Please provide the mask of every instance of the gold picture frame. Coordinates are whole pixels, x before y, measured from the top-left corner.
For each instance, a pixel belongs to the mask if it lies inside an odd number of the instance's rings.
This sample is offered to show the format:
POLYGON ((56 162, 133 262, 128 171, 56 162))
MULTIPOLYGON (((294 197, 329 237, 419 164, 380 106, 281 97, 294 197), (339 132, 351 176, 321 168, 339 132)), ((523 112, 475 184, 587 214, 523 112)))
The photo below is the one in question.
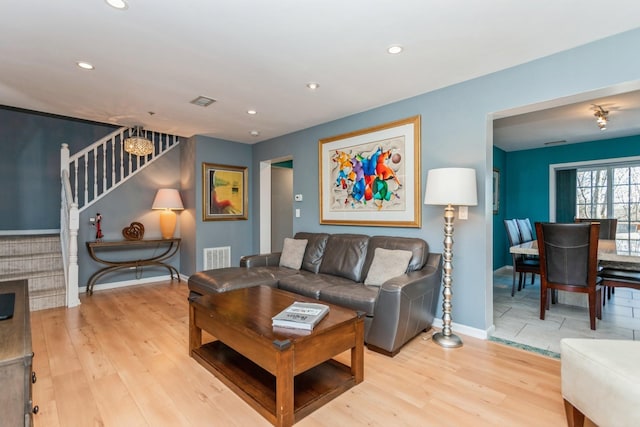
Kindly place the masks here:
POLYGON ((207 163, 202 163, 202 213, 203 221, 236 220, 247 220, 248 216, 248 196, 247 192, 248 172, 248 168, 244 167, 207 163))
POLYGON ((421 174, 420 170, 421 158, 421 117, 417 115, 412 117, 356 131, 319 140, 319 188, 320 224, 328 224, 366 226, 405 227, 421 227, 421 174))

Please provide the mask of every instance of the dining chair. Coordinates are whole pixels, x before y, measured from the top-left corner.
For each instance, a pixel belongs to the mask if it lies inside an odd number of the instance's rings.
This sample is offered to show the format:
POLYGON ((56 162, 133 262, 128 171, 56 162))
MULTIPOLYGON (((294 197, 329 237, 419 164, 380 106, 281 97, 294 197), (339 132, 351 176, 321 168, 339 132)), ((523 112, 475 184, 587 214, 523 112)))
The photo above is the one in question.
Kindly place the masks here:
POLYGON ((526 242, 534 240, 534 236, 533 229, 531 222, 529 218, 525 218, 523 219, 516 219, 522 242, 526 242))
MULTIPOLYGON (((522 219, 515 219, 521 238, 521 243, 529 242, 535 239, 531 222, 529 218, 522 219)), ((538 261, 538 255, 525 255, 524 258, 532 260, 538 261)), ((536 273, 531 273, 531 283, 533 286, 535 279, 536 273)), ((525 279, 526 282, 526 276, 525 279)), ((524 287, 524 281, 523 284, 524 287)))
MULTIPOLYGON (((526 273, 539 274, 540 268, 539 260, 535 258, 530 258, 520 254, 512 254, 513 276, 511 296, 515 296, 515 289, 516 273, 519 273, 518 286, 518 292, 524 287, 526 273)), ((504 223, 510 247, 522 243, 522 242, 516 219, 505 219, 504 223)))
POLYGON ((540 281, 541 285, 540 304, 540 319, 544 320, 546 311, 549 307, 548 294, 550 290, 558 290, 588 294, 590 327, 592 331, 596 329, 596 318, 602 319, 602 288, 601 284, 602 280, 598 275, 598 261, 597 256, 599 223, 547 223, 535 222, 540 262, 540 281))
POLYGON ((575 218, 575 223, 585 223, 598 222, 600 225, 599 238, 609 240, 616 240, 617 218, 598 219, 590 218, 575 218))
MULTIPOLYGON (((575 218, 575 223, 592 222, 596 222, 600 223, 599 239, 616 240, 617 224, 617 218, 598 219, 584 218, 575 218)), ((600 261, 599 265, 599 269, 608 268, 615 268, 616 264, 608 261, 600 261)), ((602 301, 604 306, 606 301, 606 300, 611 298, 611 295, 614 291, 615 287, 605 287, 606 294, 607 298, 602 301)))
MULTIPOLYGON (((640 270, 635 270, 619 268, 615 268, 613 267, 606 267, 600 270, 598 274, 602 279, 602 284, 608 290, 614 289, 616 287, 625 287, 640 290, 640 270)), ((640 265, 635 265, 639 268, 640 268, 640 265)))

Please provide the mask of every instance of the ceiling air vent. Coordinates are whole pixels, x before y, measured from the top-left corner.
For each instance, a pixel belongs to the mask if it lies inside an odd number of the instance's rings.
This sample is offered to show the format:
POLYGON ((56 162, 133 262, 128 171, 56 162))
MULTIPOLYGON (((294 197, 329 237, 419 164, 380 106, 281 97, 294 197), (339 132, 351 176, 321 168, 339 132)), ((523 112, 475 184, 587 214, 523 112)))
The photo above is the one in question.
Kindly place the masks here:
POLYGON ((196 98, 189 102, 193 104, 198 106, 207 107, 217 101, 213 99, 203 96, 199 96, 196 98))
POLYGON ((556 141, 552 141, 546 142, 542 145, 548 146, 546 145, 552 145, 565 143, 568 141, 564 140, 558 140, 556 141))

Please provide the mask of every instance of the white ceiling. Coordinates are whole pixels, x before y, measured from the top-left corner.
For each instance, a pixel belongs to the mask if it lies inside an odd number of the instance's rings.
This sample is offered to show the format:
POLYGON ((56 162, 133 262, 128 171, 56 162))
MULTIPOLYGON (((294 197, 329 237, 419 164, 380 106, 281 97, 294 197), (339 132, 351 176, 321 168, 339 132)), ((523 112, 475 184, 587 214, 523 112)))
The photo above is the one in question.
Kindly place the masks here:
POLYGON ((580 94, 569 99, 555 100, 536 106, 527 106, 532 112, 511 115, 494 120, 494 145, 506 151, 513 151, 623 137, 640 134, 640 90, 628 90, 624 87, 618 89, 623 92, 613 95, 602 95, 611 91, 615 88, 607 88, 596 93, 580 94), (596 122, 595 105, 601 106, 603 110, 608 111, 608 123, 606 130, 600 130, 596 122))
POLYGON ((517 0, 345 0, 183 0, 130 0, 127 11, 114 10, 102 0, 4 0, 0 14, 0 104, 119 125, 143 125, 149 129, 186 136, 205 135, 239 142, 252 143, 282 135, 490 73, 640 26, 640 0, 517 0), (202 94, 218 101, 205 109, 188 102, 202 94), (406 47, 401 55, 386 54, 386 48, 395 43, 406 47), (92 71, 81 70, 74 64, 79 60, 91 62, 96 68, 92 71), (313 93, 304 86, 313 80, 321 86, 313 93), (259 112, 254 117, 245 113, 251 107, 259 112), (250 136, 252 129, 261 132, 259 137, 250 136))

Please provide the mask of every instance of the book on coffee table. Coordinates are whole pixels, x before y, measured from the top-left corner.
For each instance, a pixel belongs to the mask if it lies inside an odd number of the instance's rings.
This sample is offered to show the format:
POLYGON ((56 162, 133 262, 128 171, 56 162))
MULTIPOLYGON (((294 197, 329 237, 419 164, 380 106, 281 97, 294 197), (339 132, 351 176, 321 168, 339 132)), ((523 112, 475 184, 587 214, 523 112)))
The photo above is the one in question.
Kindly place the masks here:
POLYGON ((317 303, 295 302, 272 318, 272 323, 273 327, 290 328, 294 329, 313 330, 314 326, 324 318, 329 311, 329 306, 317 303))

